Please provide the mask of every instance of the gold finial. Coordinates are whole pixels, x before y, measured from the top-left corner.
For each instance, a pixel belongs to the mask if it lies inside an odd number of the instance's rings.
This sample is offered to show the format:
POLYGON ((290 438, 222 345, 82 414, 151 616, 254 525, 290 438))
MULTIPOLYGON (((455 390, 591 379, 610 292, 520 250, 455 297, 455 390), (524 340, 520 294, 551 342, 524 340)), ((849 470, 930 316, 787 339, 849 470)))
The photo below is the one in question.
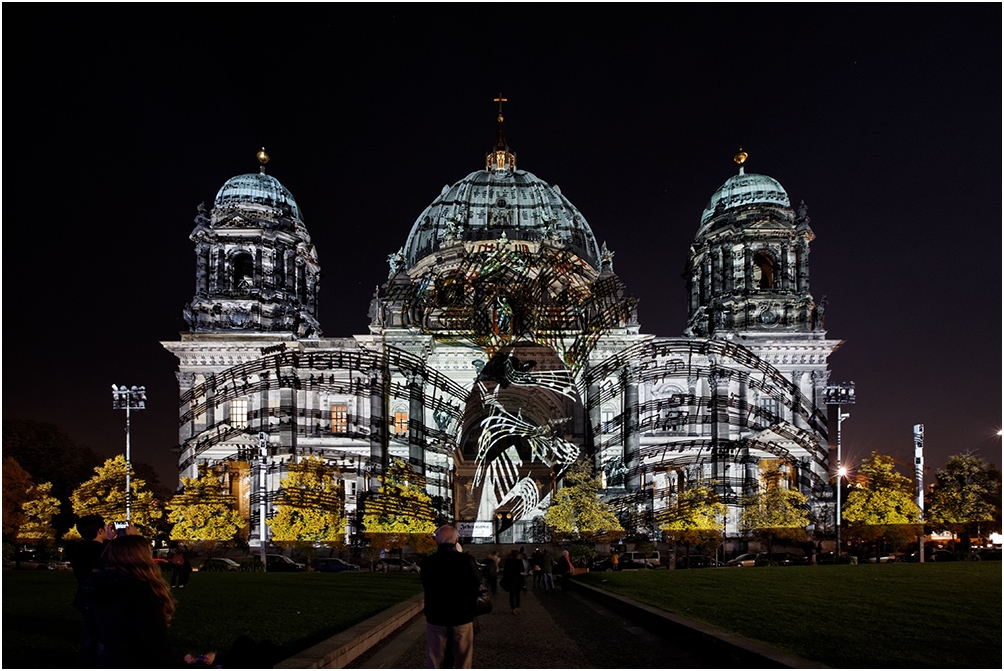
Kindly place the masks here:
POLYGON ((740 146, 739 152, 735 155, 733 159, 736 164, 742 166, 748 157, 748 155, 740 146))
POLYGON ((270 158, 266 152, 264 146, 256 155, 259 161, 263 166, 269 162, 270 158))
POLYGON ((501 92, 498 97, 494 98, 493 101, 499 103, 498 120, 500 122, 504 120, 502 109, 502 103, 507 102, 507 98, 504 97, 503 98, 501 92))

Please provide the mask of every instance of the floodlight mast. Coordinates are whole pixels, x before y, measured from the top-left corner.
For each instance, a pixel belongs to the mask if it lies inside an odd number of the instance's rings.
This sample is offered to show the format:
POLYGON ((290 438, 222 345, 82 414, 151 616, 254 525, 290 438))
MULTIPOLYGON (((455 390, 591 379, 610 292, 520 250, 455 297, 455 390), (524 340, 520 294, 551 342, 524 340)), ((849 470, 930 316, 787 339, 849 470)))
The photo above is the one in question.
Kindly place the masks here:
POLYGON ((125 409, 126 423, 125 428, 126 438, 125 461, 126 461, 125 488, 126 522, 131 522, 131 418, 130 414, 132 410, 138 410, 145 409, 146 395, 145 386, 133 386, 128 388, 124 385, 120 387, 112 384, 113 396, 113 409, 125 409))
POLYGON ((835 525, 836 529, 836 552, 838 559, 841 552, 841 485, 845 471, 842 465, 841 456, 841 429, 842 421, 849 417, 849 413, 844 413, 842 409, 843 405, 850 405, 855 403, 855 382, 843 383, 836 385, 828 385, 824 391, 824 400, 827 405, 836 405, 838 410, 837 417, 837 465, 835 525))

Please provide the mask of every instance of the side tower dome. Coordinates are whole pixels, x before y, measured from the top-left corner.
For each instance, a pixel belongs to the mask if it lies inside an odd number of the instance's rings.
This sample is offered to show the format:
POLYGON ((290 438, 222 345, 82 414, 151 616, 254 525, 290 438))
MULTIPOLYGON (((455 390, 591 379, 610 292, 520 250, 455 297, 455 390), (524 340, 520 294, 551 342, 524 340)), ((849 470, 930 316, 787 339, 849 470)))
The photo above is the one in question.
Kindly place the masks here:
POLYGON ((184 317, 192 332, 288 332, 300 337, 317 337, 321 333, 316 317, 320 270, 316 252, 302 220, 301 212, 291 193, 275 178, 264 173, 268 157, 263 148, 257 155, 262 165, 260 173, 239 175, 228 180, 217 193, 212 210, 207 214, 204 205, 199 206, 191 238, 196 244, 197 267, 195 296, 184 311, 184 317))
POLYGON ((701 218, 701 224, 691 249, 685 275, 688 283, 689 302, 687 335, 712 337, 738 333, 744 335, 791 333, 822 334, 822 305, 816 306, 809 291, 808 248, 814 237, 804 202, 794 212, 784 188, 770 176, 745 173, 743 165, 749 155, 741 150, 733 159, 740 166, 738 174, 728 179, 713 195, 701 218))

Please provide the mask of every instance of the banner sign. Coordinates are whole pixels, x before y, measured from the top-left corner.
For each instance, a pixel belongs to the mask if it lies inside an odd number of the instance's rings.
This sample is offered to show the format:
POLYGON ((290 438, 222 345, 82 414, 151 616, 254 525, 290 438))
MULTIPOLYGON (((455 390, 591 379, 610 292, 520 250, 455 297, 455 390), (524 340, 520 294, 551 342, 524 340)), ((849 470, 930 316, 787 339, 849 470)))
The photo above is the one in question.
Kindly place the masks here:
POLYGON ((491 538, 493 535, 493 524, 489 521, 478 521, 474 522, 458 522, 457 525, 459 536, 464 537, 484 537, 491 538))

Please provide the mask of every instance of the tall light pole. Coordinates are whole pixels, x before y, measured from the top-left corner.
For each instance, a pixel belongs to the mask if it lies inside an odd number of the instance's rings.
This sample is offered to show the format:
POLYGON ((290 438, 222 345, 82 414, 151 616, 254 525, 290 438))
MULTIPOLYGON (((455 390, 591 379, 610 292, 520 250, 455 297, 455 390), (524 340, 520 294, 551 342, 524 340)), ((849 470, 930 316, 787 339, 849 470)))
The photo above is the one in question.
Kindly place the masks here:
POLYGON ((125 457, 126 463, 125 486, 126 522, 131 522, 131 467, 130 438, 131 430, 130 411, 145 409, 146 396, 145 386, 119 387, 113 384, 112 388, 113 394, 113 409, 124 409, 126 414, 126 444, 125 457))
POLYGON ((266 550, 267 528, 266 522, 267 510, 267 461, 268 457, 267 446, 267 434, 264 432, 259 432, 258 436, 259 440, 259 450, 258 455, 259 473, 259 557, 264 567, 267 566, 266 559, 266 550))
POLYGON ((836 385, 828 385, 824 391, 824 401, 828 406, 837 405, 837 480, 835 520, 836 524, 836 551, 839 558, 841 547, 841 483, 846 471, 842 466, 841 453, 841 429, 842 421, 849 417, 849 413, 844 413, 842 409, 843 405, 850 405, 855 403, 855 382, 843 383, 836 385))

